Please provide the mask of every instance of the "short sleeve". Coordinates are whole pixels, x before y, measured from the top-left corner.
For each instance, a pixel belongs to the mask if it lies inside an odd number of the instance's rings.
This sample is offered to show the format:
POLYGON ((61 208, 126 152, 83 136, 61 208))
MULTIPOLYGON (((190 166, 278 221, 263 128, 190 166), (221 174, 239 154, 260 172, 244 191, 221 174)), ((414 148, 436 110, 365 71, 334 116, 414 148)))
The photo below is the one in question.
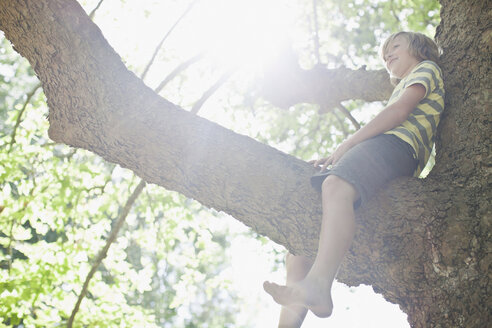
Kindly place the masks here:
POLYGON ((426 93, 425 97, 428 97, 431 92, 437 87, 439 86, 439 81, 441 78, 440 70, 436 63, 429 61, 423 61, 408 75, 406 79, 405 88, 415 84, 420 84, 425 87, 426 93))

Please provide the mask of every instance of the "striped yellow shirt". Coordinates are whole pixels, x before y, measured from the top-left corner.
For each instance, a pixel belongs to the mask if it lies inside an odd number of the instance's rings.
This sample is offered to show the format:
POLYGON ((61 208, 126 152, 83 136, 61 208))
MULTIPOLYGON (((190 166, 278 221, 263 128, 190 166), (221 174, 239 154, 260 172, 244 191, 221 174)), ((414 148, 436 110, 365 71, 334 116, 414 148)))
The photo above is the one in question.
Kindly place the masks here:
POLYGON ((404 78, 403 78, 395 88, 389 100, 388 105, 397 101, 401 96, 405 88, 415 84, 420 84, 425 87, 426 92, 425 96, 411 113, 405 122, 393 129, 384 133, 394 135, 411 145, 414 151, 414 157, 419 160, 414 176, 418 176, 425 166, 430 156, 434 141, 434 137, 439 120, 444 107, 444 85, 442 77, 442 73, 438 65, 434 61, 425 60, 416 65, 412 71, 404 78))

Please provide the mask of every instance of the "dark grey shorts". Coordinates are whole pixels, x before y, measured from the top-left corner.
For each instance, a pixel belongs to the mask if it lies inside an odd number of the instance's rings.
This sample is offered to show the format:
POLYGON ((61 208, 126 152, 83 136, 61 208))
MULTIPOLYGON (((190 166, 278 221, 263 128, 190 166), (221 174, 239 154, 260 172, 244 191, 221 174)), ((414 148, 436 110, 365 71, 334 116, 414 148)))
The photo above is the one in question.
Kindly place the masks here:
POLYGON ((394 178, 401 176, 412 176, 417 166, 418 161, 413 156, 413 150, 411 146, 394 135, 382 134, 367 140, 366 140, 355 146, 345 153, 339 161, 331 169, 318 173, 311 177, 311 184, 320 192, 322 183, 328 175, 336 175, 353 185, 359 193, 360 198, 355 204, 356 208, 362 204, 366 203, 380 188, 394 178))

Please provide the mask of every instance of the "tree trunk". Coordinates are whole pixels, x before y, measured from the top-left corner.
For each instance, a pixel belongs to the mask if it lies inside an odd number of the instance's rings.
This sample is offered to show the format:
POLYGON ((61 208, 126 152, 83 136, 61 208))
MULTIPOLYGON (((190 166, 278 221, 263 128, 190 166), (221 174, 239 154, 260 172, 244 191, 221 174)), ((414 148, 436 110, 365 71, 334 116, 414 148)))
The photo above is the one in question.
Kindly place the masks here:
MULTIPOLYGON (((313 168, 300 160, 186 112, 157 95, 123 65, 119 57, 107 43, 100 32, 74 0, 0 0, 0 27, 19 53, 28 59, 42 82, 50 110, 50 136, 53 140, 93 151, 108 160, 130 169, 147 181, 184 194, 209 207, 226 212, 295 253, 313 256, 316 251, 320 218, 320 196, 308 185, 313 168)), ((444 50, 443 65, 447 94, 445 115, 438 131, 436 167, 425 180, 403 178, 391 183, 368 204, 357 212, 359 226, 354 243, 339 272, 338 279, 350 285, 370 284, 389 301, 399 304, 413 327, 486 327, 490 319, 491 212, 490 104, 489 100, 492 33, 487 2, 479 0, 463 2, 443 0, 438 38, 444 50)))

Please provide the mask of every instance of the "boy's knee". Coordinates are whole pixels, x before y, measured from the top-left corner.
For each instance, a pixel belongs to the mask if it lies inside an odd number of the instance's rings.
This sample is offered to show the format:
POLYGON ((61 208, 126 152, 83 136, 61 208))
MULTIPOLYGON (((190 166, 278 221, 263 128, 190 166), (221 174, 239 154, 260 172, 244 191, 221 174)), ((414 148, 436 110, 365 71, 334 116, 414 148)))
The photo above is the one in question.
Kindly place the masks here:
POLYGON ((334 175, 330 175, 323 181, 322 186, 322 194, 325 196, 338 196, 347 195, 351 196, 355 198, 357 197, 357 191, 353 185, 345 180, 339 177, 334 175))
POLYGON ((333 175, 330 175, 323 181, 322 186, 322 190, 323 194, 332 193, 336 192, 337 188, 339 190, 341 185, 342 186, 343 186, 343 182, 345 182, 344 180, 337 176, 333 175))

